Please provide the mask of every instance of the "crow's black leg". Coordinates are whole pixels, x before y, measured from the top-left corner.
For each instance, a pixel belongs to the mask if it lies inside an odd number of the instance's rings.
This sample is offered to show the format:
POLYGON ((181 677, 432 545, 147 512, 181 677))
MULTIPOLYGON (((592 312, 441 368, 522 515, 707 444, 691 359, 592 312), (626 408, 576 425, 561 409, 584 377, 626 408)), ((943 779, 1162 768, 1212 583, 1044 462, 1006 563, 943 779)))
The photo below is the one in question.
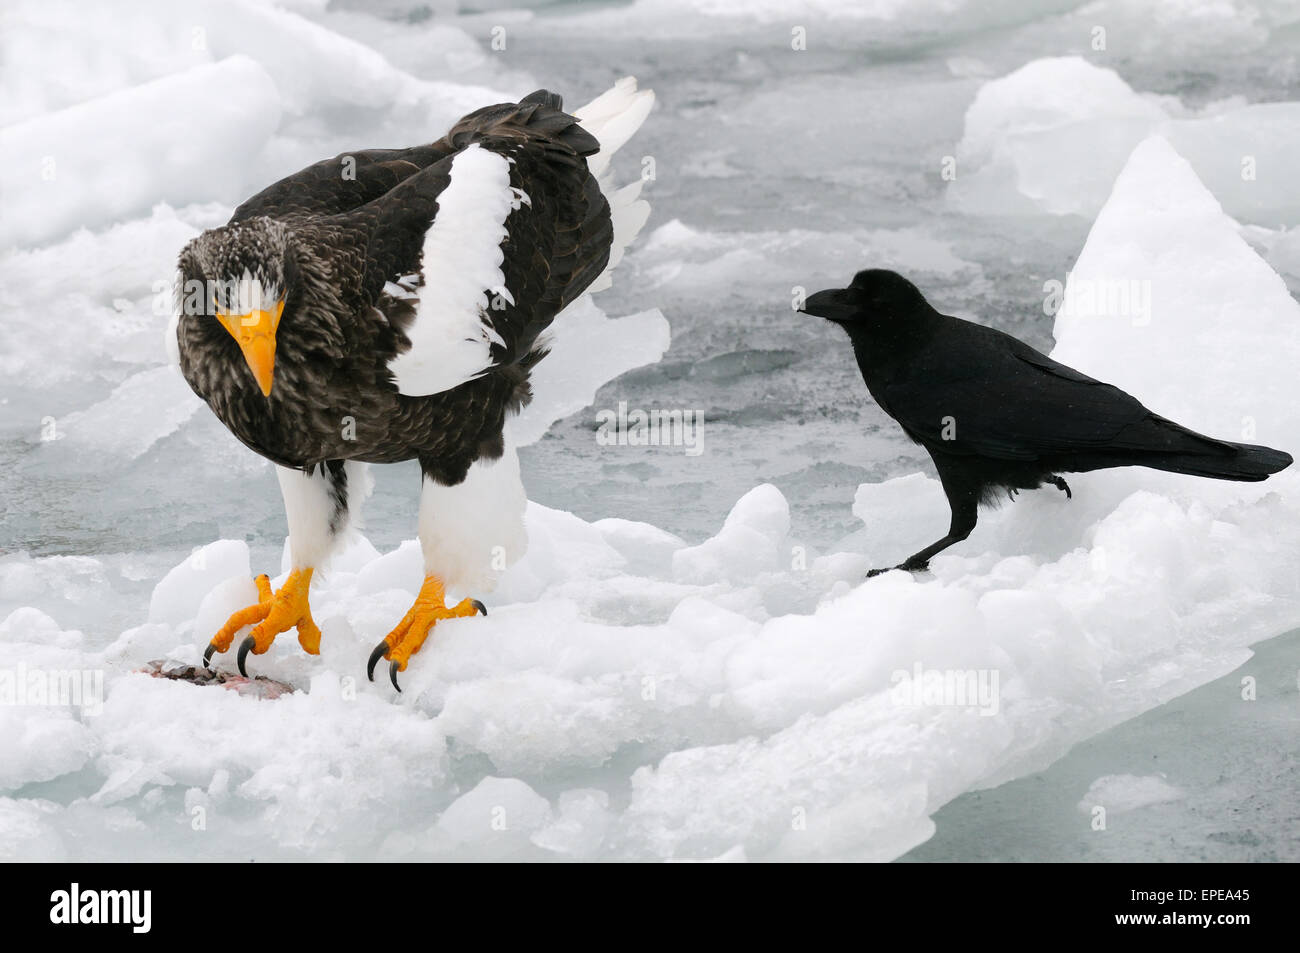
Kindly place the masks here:
MULTIPOLYGON (((945 491, 948 496, 952 515, 948 534, 934 543, 910 557, 894 568, 911 572, 922 571, 928 568, 930 558, 954 544, 967 539, 977 524, 979 490, 972 487, 952 486, 953 481, 943 480, 945 491)), ((866 574, 869 579, 890 569, 873 569, 866 574)))

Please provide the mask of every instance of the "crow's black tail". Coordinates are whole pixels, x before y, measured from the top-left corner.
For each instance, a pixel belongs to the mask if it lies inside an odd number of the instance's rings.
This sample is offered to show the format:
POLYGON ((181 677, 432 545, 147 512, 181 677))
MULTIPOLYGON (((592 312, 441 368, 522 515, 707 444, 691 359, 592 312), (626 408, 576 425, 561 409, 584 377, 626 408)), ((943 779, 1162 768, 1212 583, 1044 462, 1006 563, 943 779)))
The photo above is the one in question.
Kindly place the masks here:
POLYGON ((1233 481, 1259 481, 1292 465, 1293 457, 1285 452, 1263 446, 1223 442, 1224 446, 1232 451, 1221 454, 1202 453, 1192 454, 1168 454, 1152 453, 1144 456, 1141 465, 1167 471, 1233 481))
POLYGON ((1207 436, 1155 414, 1149 414, 1125 429, 1105 447, 1079 451, 1051 461, 1052 472, 1078 472, 1118 466, 1142 466, 1165 471, 1232 481, 1260 481, 1293 464, 1290 453, 1263 446, 1236 443, 1207 436))

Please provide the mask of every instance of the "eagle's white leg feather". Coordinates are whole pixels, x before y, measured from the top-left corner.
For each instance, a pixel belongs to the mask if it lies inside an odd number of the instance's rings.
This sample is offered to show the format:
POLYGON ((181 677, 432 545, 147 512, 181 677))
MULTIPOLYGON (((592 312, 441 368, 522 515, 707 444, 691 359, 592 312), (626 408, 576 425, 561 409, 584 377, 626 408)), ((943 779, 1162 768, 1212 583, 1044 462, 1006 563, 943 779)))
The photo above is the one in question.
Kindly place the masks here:
POLYGON ((355 515, 362 500, 369 495, 374 482, 365 463, 347 460, 344 465, 346 480, 340 487, 321 467, 309 474, 300 470, 276 466, 288 523, 292 569, 319 568, 327 561, 356 522, 355 515))
POLYGON ((424 556, 426 575, 438 576, 446 587, 462 595, 476 595, 494 590, 501 572, 522 555, 528 543, 523 518, 527 501, 520 475, 519 462, 507 428, 505 452, 497 461, 479 460, 472 465, 465 480, 455 486, 445 486, 424 477, 419 514, 419 536, 424 556))

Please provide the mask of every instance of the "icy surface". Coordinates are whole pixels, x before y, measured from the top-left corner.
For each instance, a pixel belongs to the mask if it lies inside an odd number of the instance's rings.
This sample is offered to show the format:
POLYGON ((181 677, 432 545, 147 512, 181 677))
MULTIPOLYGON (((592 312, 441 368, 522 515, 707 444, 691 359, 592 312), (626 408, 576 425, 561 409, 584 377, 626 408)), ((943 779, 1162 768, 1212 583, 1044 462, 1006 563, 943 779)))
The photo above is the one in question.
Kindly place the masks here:
POLYGON ((1252 250, 1189 165, 1165 139, 1155 136, 1138 145, 1116 182, 1110 202, 1094 222, 1088 242, 1072 270, 1055 328, 1056 359, 1136 393, 1155 411, 1203 432, 1248 442, 1292 447, 1300 431, 1300 362, 1300 308, 1277 273, 1252 250), (1252 385, 1245 389, 1234 372, 1248 360, 1252 385), (1154 381, 1151 366, 1160 365, 1161 373, 1154 381))
MULTIPOLYGON (((1300 212, 1289 178, 1297 162, 1293 4, 1116 0, 1096 4, 848 3, 658 3, 479 13, 391 0, 375 16, 351 4, 132 4, 86 15, 76 30, 58 2, 6 4, 3 44, 5 188, 0 248, 0 466, 7 470, 0 558, 0 673, 29 675, 22 702, 0 703, 0 856, 7 859, 481 857, 742 860, 815 857, 894 858, 924 842, 948 801, 1048 766, 1074 745, 1242 664, 1252 643, 1300 623, 1300 478, 1289 472, 1260 485, 1218 483, 1139 470, 1072 477, 1073 502, 1045 490, 992 513, 926 576, 862 576, 912 551, 947 525, 943 495, 922 456, 868 400, 841 335, 792 311, 793 300, 872 264, 906 271, 945 309, 1008 330, 1130 390, 1157 410, 1218 436, 1300 448, 1299 362, 1300 212), (284 522, 270 467, 241 447, 175 378, 162 347, 176 250, 263 183, 326 154, 435 136, 464 111, 548 84, 579 105, 628 72, 659 93, 655 114, 614 164, 623 181, 644 173, 653 218, 601 296, 570 313, 534 380, 538 397, 520 424, 530 549, 494 593, 488 618, 445 622, 404 675, 404 695, 364 681, 365 656, 408 608, 421 580, 413 467, 381 468, 362 537, 315 582, 312 610, 324 633, 321 657, 306 657, 289 633, 252 667, 300 689, 273 701, 136 673, 154 658, 195 664, 215 627, 255 596, 251 573, 283 571, 284 522), (702 410, 705 453, 597 444, 596 412, 618 406, 702 410), (997 691, 983 706, 918 702, 899 692, 916 669, 998 674, 997 691), (1083 289, 1136 281, 1150 311, 1106 312, 1083 289), (36 693, 88 675, 88 694, 71 705, 35 701, 36 693), (1044 284, 1068 275, 1067 309, 1047 317, 1044 284), (48 55, 67 65, 55 81, 33 83, 48 55), (1090 47, 1093 23, 1110 24, 1107 50, 1090 47)), ((1106 798, 1155 808, 1149 770, 1104 785, 1106 798)))
POLYGON ((1136 92, 1117 72, 1078 56, 1038 59, 981 87, 967 111, 956 157, 958 170, 949 193, 954 208, 983 213, 1026 214, 1034 208, 1054 214, 1096 215, 1133 147, 1152 132, 1167 137, 1193 165, 1229 211, 1241 220, 1269 224, 1300 219, 1300 210, 1288 169, 1300 146, 1300 103, 1243 104, 1232 99, 1211 103, 1198 114, 1189 113, 1176 98, 1136 92))
POLYGON ((1118 171, 1135 142, 1168 116, 1155 97, 1138 95, 1115 71, 1094 65, 1080 56, 1040 59, 981 87, 966 114, 963 138, 957 148, 958 171, 954 181, 956 194, 969 205, 985 202, 990 211, 1007 198, 1001 182, 1048 212, 1090 214, 1100 208, 1118 171))
POLYGON ((239 163, 213 163, 209 143, 217 142, 232 155, 258 155, 281 119, 278 91, 267 72, 251 58, 240 55, 125 89, 0 129, 0 144, 24 187, 8 192, 0 245, 27 244, 58 238, 79 225, 101 226, 142 211, 158 200, 181 204, 210 198, 235 198, 245 176, 239 163), (112 148, 86 149, 86 142, 112 143, 112 148), (195 115, 205 117, 201 136, 193 125, 195 115), (157 169, 154 175, 139 174, 146 167, 157 169))
POLYGON ((1300 629, 1251 646, 1254 653, 1239 669, 1083 742, 1046 770, 988 790, 966 793, 934 816, 937 835, 905 856, 907 861, 1118 862, 1293 862, 1300 858, 1300 832, 1292 822, 1297 762, 1294 740, 1298 725, 1296 671, 1300 667, 1300 629), (1116 812, 1120 799, 1141 792, 1145 804, 1116 812), (1107 800, 1097 800, 1089 790, 1101 778, 1110 779, 1103 790, 1107 800), (1147 800, 1146 794, 1174 795, 1180 796, 1147 800))
POLYGON ((1123 813, 1147 806, 1180 799, 1185 795, 1161 776, 1107 775, 1094 781, 1077 806, 1081 812, 1088 813, 1100 806, 1113 813, 1123 813))

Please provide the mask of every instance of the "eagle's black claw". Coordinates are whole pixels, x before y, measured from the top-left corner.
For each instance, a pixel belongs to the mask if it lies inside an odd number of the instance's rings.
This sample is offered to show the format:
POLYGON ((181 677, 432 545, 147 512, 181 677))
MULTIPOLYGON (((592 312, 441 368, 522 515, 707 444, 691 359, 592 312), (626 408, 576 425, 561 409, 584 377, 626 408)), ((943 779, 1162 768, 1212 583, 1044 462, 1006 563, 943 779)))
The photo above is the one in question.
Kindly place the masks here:
POLYGON ((376 666, 380 658, 384 657, 389 648, 387 640, 382 640, 372 652, 368 661, 367 669, 368 681, 374 682, 373 674, 376 666))
POLYGON ((485 617, 488 614, 485 605, 480 601, 474 598, 471 602, 480 614, 485 617))
POLYGON ((203 656, 203 667, 210 669, 210 659, 216 650, 216 646, 214 644, 210 643, 206 649, 203 656))
POLYGON ((237 658, 237 664, 241 676, 248 677, 245 666, 246 657, 256 644, 256 638, 251 635, 244 639, 239 648, 237 658))
POLYGON ((399 669, 399 663, 395 660, 390 663, 390 680, 394 688, 400 693, 402 691, 398 683, 397 676, 399 669))
POLYGON ((1049 481, 1056 487, 1064 492, 1067 496, 1067 500, 1072 499, 1072 492, 1067 482, 1061 476, 1056 476, 1049 481))

